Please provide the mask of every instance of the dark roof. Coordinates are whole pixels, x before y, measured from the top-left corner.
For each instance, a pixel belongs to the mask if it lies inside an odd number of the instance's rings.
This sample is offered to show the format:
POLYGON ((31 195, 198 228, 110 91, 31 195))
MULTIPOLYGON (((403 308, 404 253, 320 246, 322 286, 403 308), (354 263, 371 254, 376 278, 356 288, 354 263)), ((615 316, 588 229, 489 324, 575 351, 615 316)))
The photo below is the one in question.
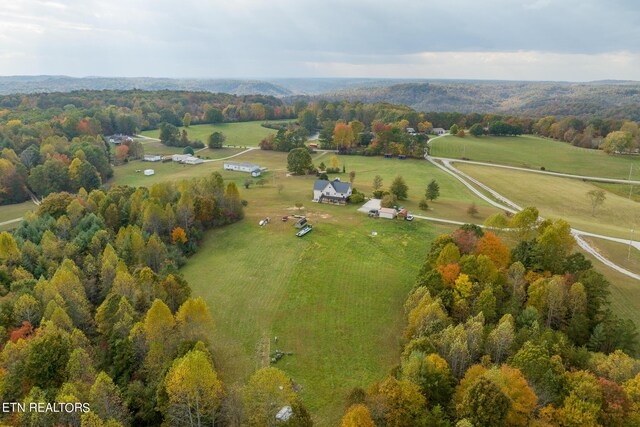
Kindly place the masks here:
POLYGON ((331 184, 335 190, 339 193, 347 193, 351 188, 351 183, 338 181, 316 180, 314 184, 314 190, 322 191, 326 188, 327 184, 331 184))

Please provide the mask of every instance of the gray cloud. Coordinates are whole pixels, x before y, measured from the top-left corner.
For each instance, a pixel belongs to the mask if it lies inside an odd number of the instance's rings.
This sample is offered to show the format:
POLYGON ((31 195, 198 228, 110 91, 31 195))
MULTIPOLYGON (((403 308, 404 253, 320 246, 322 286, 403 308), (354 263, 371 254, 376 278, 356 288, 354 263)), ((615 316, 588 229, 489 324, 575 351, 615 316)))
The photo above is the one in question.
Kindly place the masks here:
POLYGON ((398 77, 443 77, 488 78, 483 74, 498 73, 494 78, 508 78, 510 68, 533 79, 558 79, 567 73, 558 54, 567 54, 566 68, 576 59, 582 68, 574 73, 576 79, 621 78, 640 79, 640 71, 633 71, 628 64, 637 65, 640 53, 640 7, 635 0, 398 0, 391 2, 368 0, 337 1, 253 0, 216 1, 190 0, 14 0, 0 9, 0 69, 3 74, 48 74, 195 77, 237 77, 322 76, 376 70, 398 77), (464 71, 456 68, 469 62, 456 59, 455 52, 485 61, 464 71), (626 59, 607 68, 598 64, 607 54, 626 59), (438 54, 446 63, 426 59, 429 52, 438 54), (523 73, 527 65, 533 64, 531 73, 523 73), (405 75, 409 71, 420 75, 405 75))

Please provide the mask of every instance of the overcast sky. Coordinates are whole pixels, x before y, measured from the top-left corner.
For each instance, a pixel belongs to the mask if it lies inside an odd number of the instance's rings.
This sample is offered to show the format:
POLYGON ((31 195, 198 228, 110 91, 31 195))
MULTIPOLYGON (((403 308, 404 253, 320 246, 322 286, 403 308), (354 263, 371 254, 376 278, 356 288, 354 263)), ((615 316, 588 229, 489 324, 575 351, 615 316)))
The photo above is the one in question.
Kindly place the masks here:
POLYGON ((123 76, 247 78, 299 77, 358 77, 441 78, 584 81, 606 79, 640 80, 640 2, 635 0, 221 0, 12 0, 2 2, 0 10, 0 75, 60 74, 74 76, 123 76))

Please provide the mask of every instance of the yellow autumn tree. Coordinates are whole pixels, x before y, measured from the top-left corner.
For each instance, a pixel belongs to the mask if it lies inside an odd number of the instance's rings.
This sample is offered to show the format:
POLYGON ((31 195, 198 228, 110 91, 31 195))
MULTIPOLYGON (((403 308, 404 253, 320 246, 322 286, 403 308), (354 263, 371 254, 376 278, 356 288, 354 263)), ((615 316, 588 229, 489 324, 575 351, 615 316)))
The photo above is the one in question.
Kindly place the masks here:
POLYGON ((375 427, 369 411, 365 405, 361 404, 357 404, 351 406, 347 411, 343 418, 341 423, 341 427, 375 427))
POLYGON ((273 367, 267 367, 259 370, 251 377, 244 389, 244 401, 247 419, 250 426, 265 426, 272 425, 278 411, 285 406, 294 404, 297 400, 297 396, 293 388, 293 384, 286 374, 278 369, 273 367))
POLYGON ((213 425, 223 394, 222 383, 219 379, 208 356, 205 352, 194 349, 181 358, 175 359, 165 379, 165 388, 168 398, 168 403, 166 409, 166 415, 173 425, 213 425))
POLYGON ((183 340, 202 341, 206 343, 211 335, 214 328, 214 324, 213 319, 205 301, 200 297, 195 299, 191 298, 187 299, 180 307, 176 314, 176 321, 180 335, 183 340))

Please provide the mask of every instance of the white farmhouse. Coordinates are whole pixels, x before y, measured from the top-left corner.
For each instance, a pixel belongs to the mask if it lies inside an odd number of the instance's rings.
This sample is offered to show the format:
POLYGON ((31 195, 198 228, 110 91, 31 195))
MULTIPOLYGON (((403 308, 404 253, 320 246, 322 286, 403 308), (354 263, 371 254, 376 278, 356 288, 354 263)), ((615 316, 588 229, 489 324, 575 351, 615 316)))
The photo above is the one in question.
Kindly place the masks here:
POLYGON ((332 181, 322 180, 316 180, 314 184, 314 195, 313 202, 326 203, 345 204, 352 193, 351 183, 347 183, 336 180, 332 181))
POLYGON ((433 128, 432 131, 433 134, 438 135, 444 135, 446 133, 445 129, 441 128, 433 128))

